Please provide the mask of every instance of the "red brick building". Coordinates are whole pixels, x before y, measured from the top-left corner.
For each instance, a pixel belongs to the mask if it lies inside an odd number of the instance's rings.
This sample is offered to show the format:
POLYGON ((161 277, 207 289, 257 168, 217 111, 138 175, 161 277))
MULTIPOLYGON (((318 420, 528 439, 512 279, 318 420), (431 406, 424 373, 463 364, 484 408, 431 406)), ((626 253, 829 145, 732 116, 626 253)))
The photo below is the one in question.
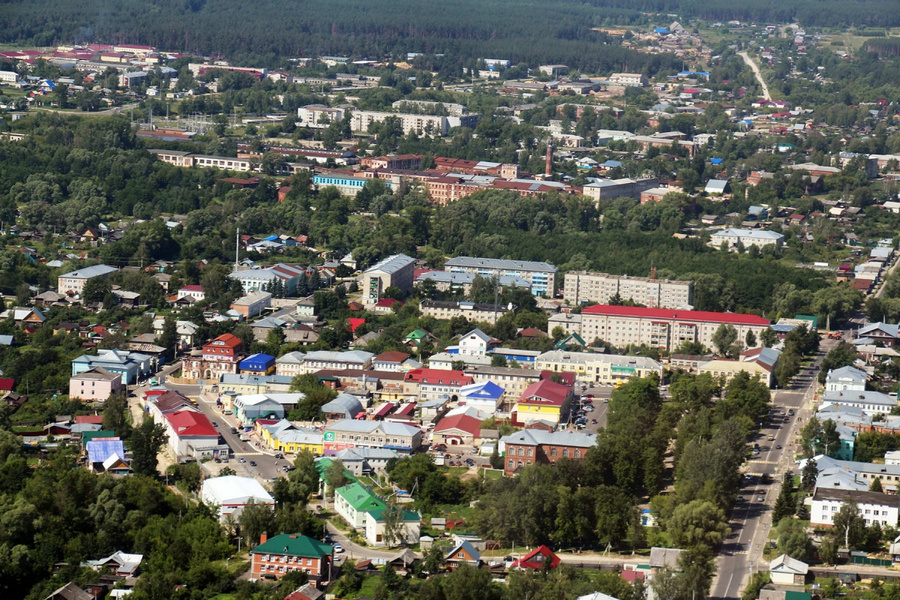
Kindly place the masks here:
POLYGON ((251 579, 279 579, 289 572, 301 570, 308 574, 310 580, 319 583, 331 580, 331 569, 333 561, 333 546, 318 541, 302 534, 282 534, 269 539, 266 533, 262 533, 259 546, 251 550, 251 579))
POLYGON ((500 440, 504 447, 504 475, 512 477, 520 468, 533 464, 552 464, 564 458, 574 460, 580 460, 584 459, 589 448, 596 444, 596 435, 567 431, 548 432, 540 429, 525 429, 504 437, 500 440))

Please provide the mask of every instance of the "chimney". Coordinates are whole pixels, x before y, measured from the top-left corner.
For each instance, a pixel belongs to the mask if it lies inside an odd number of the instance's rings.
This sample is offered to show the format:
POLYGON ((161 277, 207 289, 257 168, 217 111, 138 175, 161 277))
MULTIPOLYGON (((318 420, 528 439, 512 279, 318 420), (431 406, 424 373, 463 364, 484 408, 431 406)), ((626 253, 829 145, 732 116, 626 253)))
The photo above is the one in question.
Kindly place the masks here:
POLYGON ((545 168, 545 176, 548 178, 552 176, 552 165, 553 145, 552 140, 548 143, 547 150, 545 168))
POLYGON ((265 544, 267 541, 267 532, 262 532, 260 536, 260 545, 265 544))

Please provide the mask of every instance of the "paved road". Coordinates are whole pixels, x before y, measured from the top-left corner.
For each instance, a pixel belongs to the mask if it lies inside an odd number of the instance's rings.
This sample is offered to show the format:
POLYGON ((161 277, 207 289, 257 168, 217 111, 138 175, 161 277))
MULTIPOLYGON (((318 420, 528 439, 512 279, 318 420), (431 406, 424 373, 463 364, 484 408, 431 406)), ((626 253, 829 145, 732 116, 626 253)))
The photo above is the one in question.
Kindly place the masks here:
POLYGON ((887 281, 889 277, 897 267, 900 263, 900 257, 895 258, 893 263, 887 270, 882 278, 882 281, 874 295, 875 298, 879 298, 882 294, 886 286, 887 281))
POLYGON ((746 52, 739 52, 738 54, 751 69, 754 75, 760 84, 762 91, 762 95, 765 100, 772 100, 767 86, 756 63, 752 60, 746 52))
MULTIPOLYGON (((717 574, 711 589, 710 598, 725 599, 740 598, 749 574, 768 567, 761 557, 772 525, 770 511, 779 493, 781 476, 787 470, 793 470, 796 434, 814 411, 812 400, 817 387, 817 372, 810 366, 795 377, 790 389, 773 392, 774 417, 770 419, 755 440, 761 451, 749 461, 745 470, 743 486, 740 492, 742 499, 738 501, 732 513, 729 525, 732 533, 722 546, 717 564, 717 574), (795 415, 789 416, 788 411, 794 409, 795 415)), ((824 339, 812 366, 818 366, 826 354, 838 342, 824 339)))

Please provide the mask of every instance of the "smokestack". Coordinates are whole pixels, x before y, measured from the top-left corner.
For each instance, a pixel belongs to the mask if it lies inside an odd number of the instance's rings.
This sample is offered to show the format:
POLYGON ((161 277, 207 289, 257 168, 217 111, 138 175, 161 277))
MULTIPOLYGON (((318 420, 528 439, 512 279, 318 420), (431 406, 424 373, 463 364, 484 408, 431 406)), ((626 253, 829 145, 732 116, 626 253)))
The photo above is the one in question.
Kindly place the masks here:
POLYGON ((548 142, 546 158, 545 171, 545 176, 548 178, 552 176, 552 163, 553 145, 552 141, 548 142))

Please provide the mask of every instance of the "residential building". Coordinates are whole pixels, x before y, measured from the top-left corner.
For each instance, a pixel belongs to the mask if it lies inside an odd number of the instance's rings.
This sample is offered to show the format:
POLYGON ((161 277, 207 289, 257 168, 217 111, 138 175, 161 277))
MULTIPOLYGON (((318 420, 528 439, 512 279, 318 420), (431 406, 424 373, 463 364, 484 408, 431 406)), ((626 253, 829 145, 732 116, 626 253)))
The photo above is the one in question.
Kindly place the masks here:
POLYGON ((269 539, 267 534, 263 533, 260 538, 260 544, 251 550, 251 569, 250 576, 252 580, 269 579, 279 579, 289 573, 296 571, 304 571, 311 581, 320 582, 331 581, 334 547, 299 533, 278 535, 269 539))
POLYGON ((241 348, 241 340, 232 334, 223 334, 205 344, 200 352, 192 351, 191 355, 183 360, 183 375, 188 378, 210 380, 218 380, 224 374, 237 374, 239 361, 242 357, 241 348))
POLYGON ((299 351, 295 351, 283 355, 276 359, 276 374, 280 376, 285 376, 293 378, 294 376, 306 373, 304 368, 305 354, 299 351))
POLYGON ((524 261, 458 256, 445 262, 444 271, 454 273, 466 273, 477 274, 485 277, 504 276, 519 277, 531 283, 531 290, 534 295, 551 297, 555 295, 557 283, 557 268, 545 262, 524 261))
POLYGON ((575 460, 580 460, 584 458, 588 450, 596 444, 596 435, 566 431, 547 432, 541 429, 525 429, 501 438, 501 451, 504 455, 504 475, 513 476, 519 468, 532 464, 552 464, 563 458, 575 460))
POLYGON ((233 395, 237 396, 244 395, 275 393, 289 393, 293 378, 289 376, 275 375, 257 375, 246 373, 224 374, 220 376, 217 388, 219 394, 233 395))
POLYGON ((445 417, 438 422, 433 432, 433 444, 444 444, 448 446, 467 445, 474 445, 480 438, 481 420, 470 415, 462 413, 445 417))
POLYGON ((246 358, 240 361, 238 366, 239 374, 254 375, 264 376, 273 374, 275 371, 275 357, 264 353, 257 353, 246 358))
POLYGON ((452 127, 476 127, 479 114, 470 114, 455 116, 438 116, 417 114, 353 110, 351 114, 351 129, 356 132, 368 132, 371 125, 377 123, 381 123, 390 118, 397 119, 404 134, 414 133, 419 136, 425 135, 436 136, 446 136, 452 127))
POLYGON ((760 248, 773 245, 776 249, 780 249, 784 241, 784 235, 780 233, 758 229, 746 229, 728 228, 712 233, 710 241, 710 245, 716 248, 720 248, 724 243, 728 249, 735 249, 740 245, 746 248, 753 246, 760 248))
POLYGON ((69 383, 69 399, 80 399, 84 401, 107 401, 111 395, 124 387, 122 383, 122 375, 118 373, 113 373, 102 367, 97 366, 86 370, 72 376, 69 383))
MULTIPOLYGON (((478 275, 473 273, 464 273, 440 271, 428 271, 418 276, 414 282, 418 284, 427 281, 432 281, 438 291, 445 292, 460 293, 467 296, 470 292, 474 281, 478 275)), ((531 282, 521 277, 502 275, 499 278, 499 291, 509 288, 520 288, 531 289, 531 282)), ((435 309, 440 309, 444 303, 434 304, 435 309)), ((453 318, 452 317, 435 317, 438 318, 453 318)))
MULTIPOLYGON (((180 342, 183 347, 193 347, 197 341, 198 326, 191 321, 179 320, 175 320, 176 332, 180 342)), ((153 323, 154 329, 154 333, 159 336, 163 334, 165 326, 165 319, 161 317, 155 319, 153 323)))
POLYGON ((202 302, 205 298, 205 293, 201 285, 192 284, 190 285, 186 285, 179 289, 176 295, 176 299, 180 300, 184 298, 189 298, 196 302, 202 302))
POLYGON ((352 351, 315 351, 306 354, 301 367, 302 373, 314 373, 321 370, 366 369, 370 367, 372 359, 375 355, 373 353, 360 350, 354 350, 352 351))
MULTIPOLYGON (((856 461, 841 460, 820 454, 813 457, 816 462, 817 470, 821 473, 830 469, 841 469, 852 476, 856 476, 870 487, 875 478, 879 479, 885 492, 895 494, 900 486, 900 465, 880 463, 867 463, 856 461)), ((806 460, 800 460, 798 464, 798 473, 806 464, 806 460)), ((894 495, 893 498, 900 498, 900 496, 894 495)))
MULTIPOLYGON (((521 396, 529 386, 541 380, 541 371, 536 369, 528 369, 508 367, 477 366, 466 368, 465 374, 471 377, 475 384, 481 384, 492 383, 502 387, 503 391, 498 402, 498 408, 507 411, 511 410, 512 406, 521 396)), ((459 389, 458 396, 459 400, 466 397, 468 385, 459 389)))
POLYGON ((499 344, 499 339, 498 341, 477 328, 461 336, 458 345, 458 354, 465 356, 486 356, 493 346, 499 344))
MULTIPOLYGON (((421 516, 416 512, 399 508, 399 522, 397 526, 399 530, 395 535, 394 544, 401 544, 411 546, 419 543, 421 535, 421 516)), ((386 546, 385 534, 387 519, 385 514, 390 508, 368 510, 365 525, 365 537, 369 545, 376 547, 386 546)))
POLYGON ((275 500, 255 478, 236 476, 231 475, 205 479, 202 484, 200 496, 201 500, 208 505, 216 507, 221 522, 228 514, 232 515, 235 519, 239 517, 244 507, 249 504, 265 505, 275 508, 275 500))
POLYGON ((421 363, 411 359, 411 355, 403 352, 395 351, 387 351, 380 354, 373 359, 371 364, 373 369, 377 371, 398 372, 404 372, 413 368, 417 368, 421 367, 421 363))
POLYGON ((246 295, 234 301, 230 308, 240 313, 244 319, 249 319, 261 315, 264 309, 271 306, 272 294, 264 291, 257 291, 246 295))
POLYGON ((105 265, 94 265, 96 266, 87 267, 66 273, 58 276, 57 292, 60 294, 80 296, 88 280, 96 277, 107 278, 109 274, 117 271, 117 268, 105 265))
POLYGON ((363 297, 366 303, 373 304, 382 299, 384 293, 387 288, 392 287, 399 289, 402 293, 409 293, 412 289, 416 259, 402 254, 395 254, 377 263, 362 273, 360 286, 363 291, 363 297))
POLYGON ((833 370, 829 370, 826 376, 825 387, 825 392, 840 392, 844 391, 853 392, 861 392, 865 391, 868 375, 865 371, 851 366, 846 366, 833 370))
POLYGON ((445 557, 445 563, 449 569, 454 570, 464 563, 475 567, 479 567, 481 563, 480 552, 467 540, 463 540, 448 553, 445 557))
POLYGON ((382 474, 386 474, 386 467, 388 462, 393 458, 399 458, 398 454, 392 450, 379 448, 365 448, 359 447, 352 449, 346 449, 338 452, 334 456, 334 460, 340 460, 347 471, 358 477, 363 475, 382 474))
POLYGON ((640 73, 613 73, 608 80, 609 84, 630 87, 646 87, 648 84, 648 80, 640 73))
POLYGON ((682 309, 690 307, 692 298, 692 283, 688 281, 679 281, 651 278, 623 276, 580 271, 570 271, 565 274, 563 297, 566 302, 572 305, 591 303, 608 304, 615 296, 624 301, 630 299, 647 307, 682 309))
POLYGON ((308 428, 298 427, 285 419, 281 419, 275 423, 261 428, 262 437, 264 441, 273 451, 294 454, 307 450, 318 456, 324 455, 324 434, 319 430, 308 428))
POLYGON ((580 335, 582 327, 582 317, 580 313, 558 313, 548 317, 547 331, 548 335, 552 335, 556 327, 561 327, 565 335, 575 334, 580 335))
POLYGON ((298 108, 298 117, 301 123, 308 127, 315 129, 326 129, 331 123, 342 120, 345 113, 349 110, 353 110, 353 106, 345 105, 337 107, 330 107, 319 104, 314 104, 298 108))
POLYGON ((514 310, 506 306, 498 304, 478 303, 463 301, 450 301, 422 300, 419 305, 423 316, 430 316, 442 320, 448 320, 458 316, 464 317, 472 322, 479 322, 494 323, 505 314, 514 310))
POLYGON ((153 358, 144 354, 115 349, 99 349, 96 356, 86 354, 72 360, 72 376, 96 367, 101 367, 110 372, 120 375, 123 385, 132 385, 155 372, 156 364, 153 358))
POLYGON ((581 337, 589 342, 598 338, 619 347, 631 344, 648 346, 671 351, 677 348, 685 341, 698 342, 708 347, 713 347, 712 337, 721 325, 731 325, 738 331, 738 339, 745 339, 748 331, 752 331, 757 338, 769 325, 769 320, 753 315, 744 314, 603 305, 596 305, 583 309, 581 337))
POLYGON ((537 357, 534 367, 537 371, 549 371, 555 373, 574 373, 578 382, 589 384, 616 385, 635 377, 646 377, 655 373, 661 380, 663 373, 663 366, 649 357, 604 354, 584 352, 573 352, 566 350, 553 350, 544 353, 537 357))
POLYGON ((871 344, 878 342, 883 346, 888 348, 892 348, 900 343, 900 324, 889 324, 882 322, 872 323, 861 328, 858 333, 858 337, 855 343, 860 344, 864 342, 871 344))
POLYGON ((773 584, 778 585, 804 585, 809 568, 807 564, 791 557, 786 554, 782 554, 771 561, 769 565, 770 578, 773 584))
POLYGON ((400 423, 395 423, 388 421, 362 421, 346 419, 328 424, 324 430, 324 449, 326 454, 346 449, 365 448, 386 448, 402 453, 408 454, 418 449, 422 442, 422 432, 420 428, 400 423))
POLYGON ((334 509, 353 529, 360 529, 365 528, 367 513, 372 510, 386 509, 386 504, 370 490, 358 482, 354 482, 336 489, 334 493, 334 509))
POLYGON ((896 527, 898 523, 898 514, 900 514, 900 496, 884 494, 879 492, 827 489, 817 489, 812 497, 810 516, 810 524, 815 527, 833 527, 835 516, 846 502, 853 501, 857 504, 858 514, 864 518, 867 527, 877 523, 883 528, 887 526, 896 527))
POLYGON ((284 291, 284 296, 288 297, 295 296, 299 279, 307 275, 306 267, 286 264, 280 264, 267 267, 233 271, 229 277, 240 282, 246 295, 254 292, 265 291, 273 285, 276 280, 280 281, 284 291))
POLYGON ((774 368, 768 367, 760 363, 722 358, 718 358, 699 365, 698 374, 708 374, 717 379, 722 379, 726 384, 740 373, 747 373, 752 377, 758 376, 770 389, 774 384, 775 380, 774 375, 774 368))
POLYGON ((485 381, 464 386, 459 391, 459 403, 468 407, 472 407, 487 414, 494 414, 500 405, 503 396, 505 392, 503 388, 491 381, 485 381))
MULTIPOLYGON (((640 199, 643 192, 657 187, 660 181, 656 178, 647 177, 638 179, 625 178, 597 180, 587 184, 583 187, 584 195, 590 197, 597 203, 623 197, 640 199)), ((671 144, 670 139, 666 144, 671 144)))
POLYGON ((472 378, 461 371, 423 368, 410 370, 404 377, 404 396, 409 397, 416 397, 420 401, 426 401, 436 399, 443 396, 447 396, 454 400, 458 400, 459 389, 474 382, 472 378))
POLYGON ((283 419, 289 411, 296 407, 299 402, 303 400, 305 394, 299 393, 275 393, 273 394, 259 394, 239 396, 233 400, 233 412, 238 421, 246 425, 251 425, 258 419, 283 419))
POLYGON ((163 423, 165 427, 169 446, 173 455, 179 459, 186 458, 198 460, 213 458, 221 453, 227 456, 228 446, 223 441, 220 445, 218 431, 204 414, 192 408, 165 414, 163 423))

